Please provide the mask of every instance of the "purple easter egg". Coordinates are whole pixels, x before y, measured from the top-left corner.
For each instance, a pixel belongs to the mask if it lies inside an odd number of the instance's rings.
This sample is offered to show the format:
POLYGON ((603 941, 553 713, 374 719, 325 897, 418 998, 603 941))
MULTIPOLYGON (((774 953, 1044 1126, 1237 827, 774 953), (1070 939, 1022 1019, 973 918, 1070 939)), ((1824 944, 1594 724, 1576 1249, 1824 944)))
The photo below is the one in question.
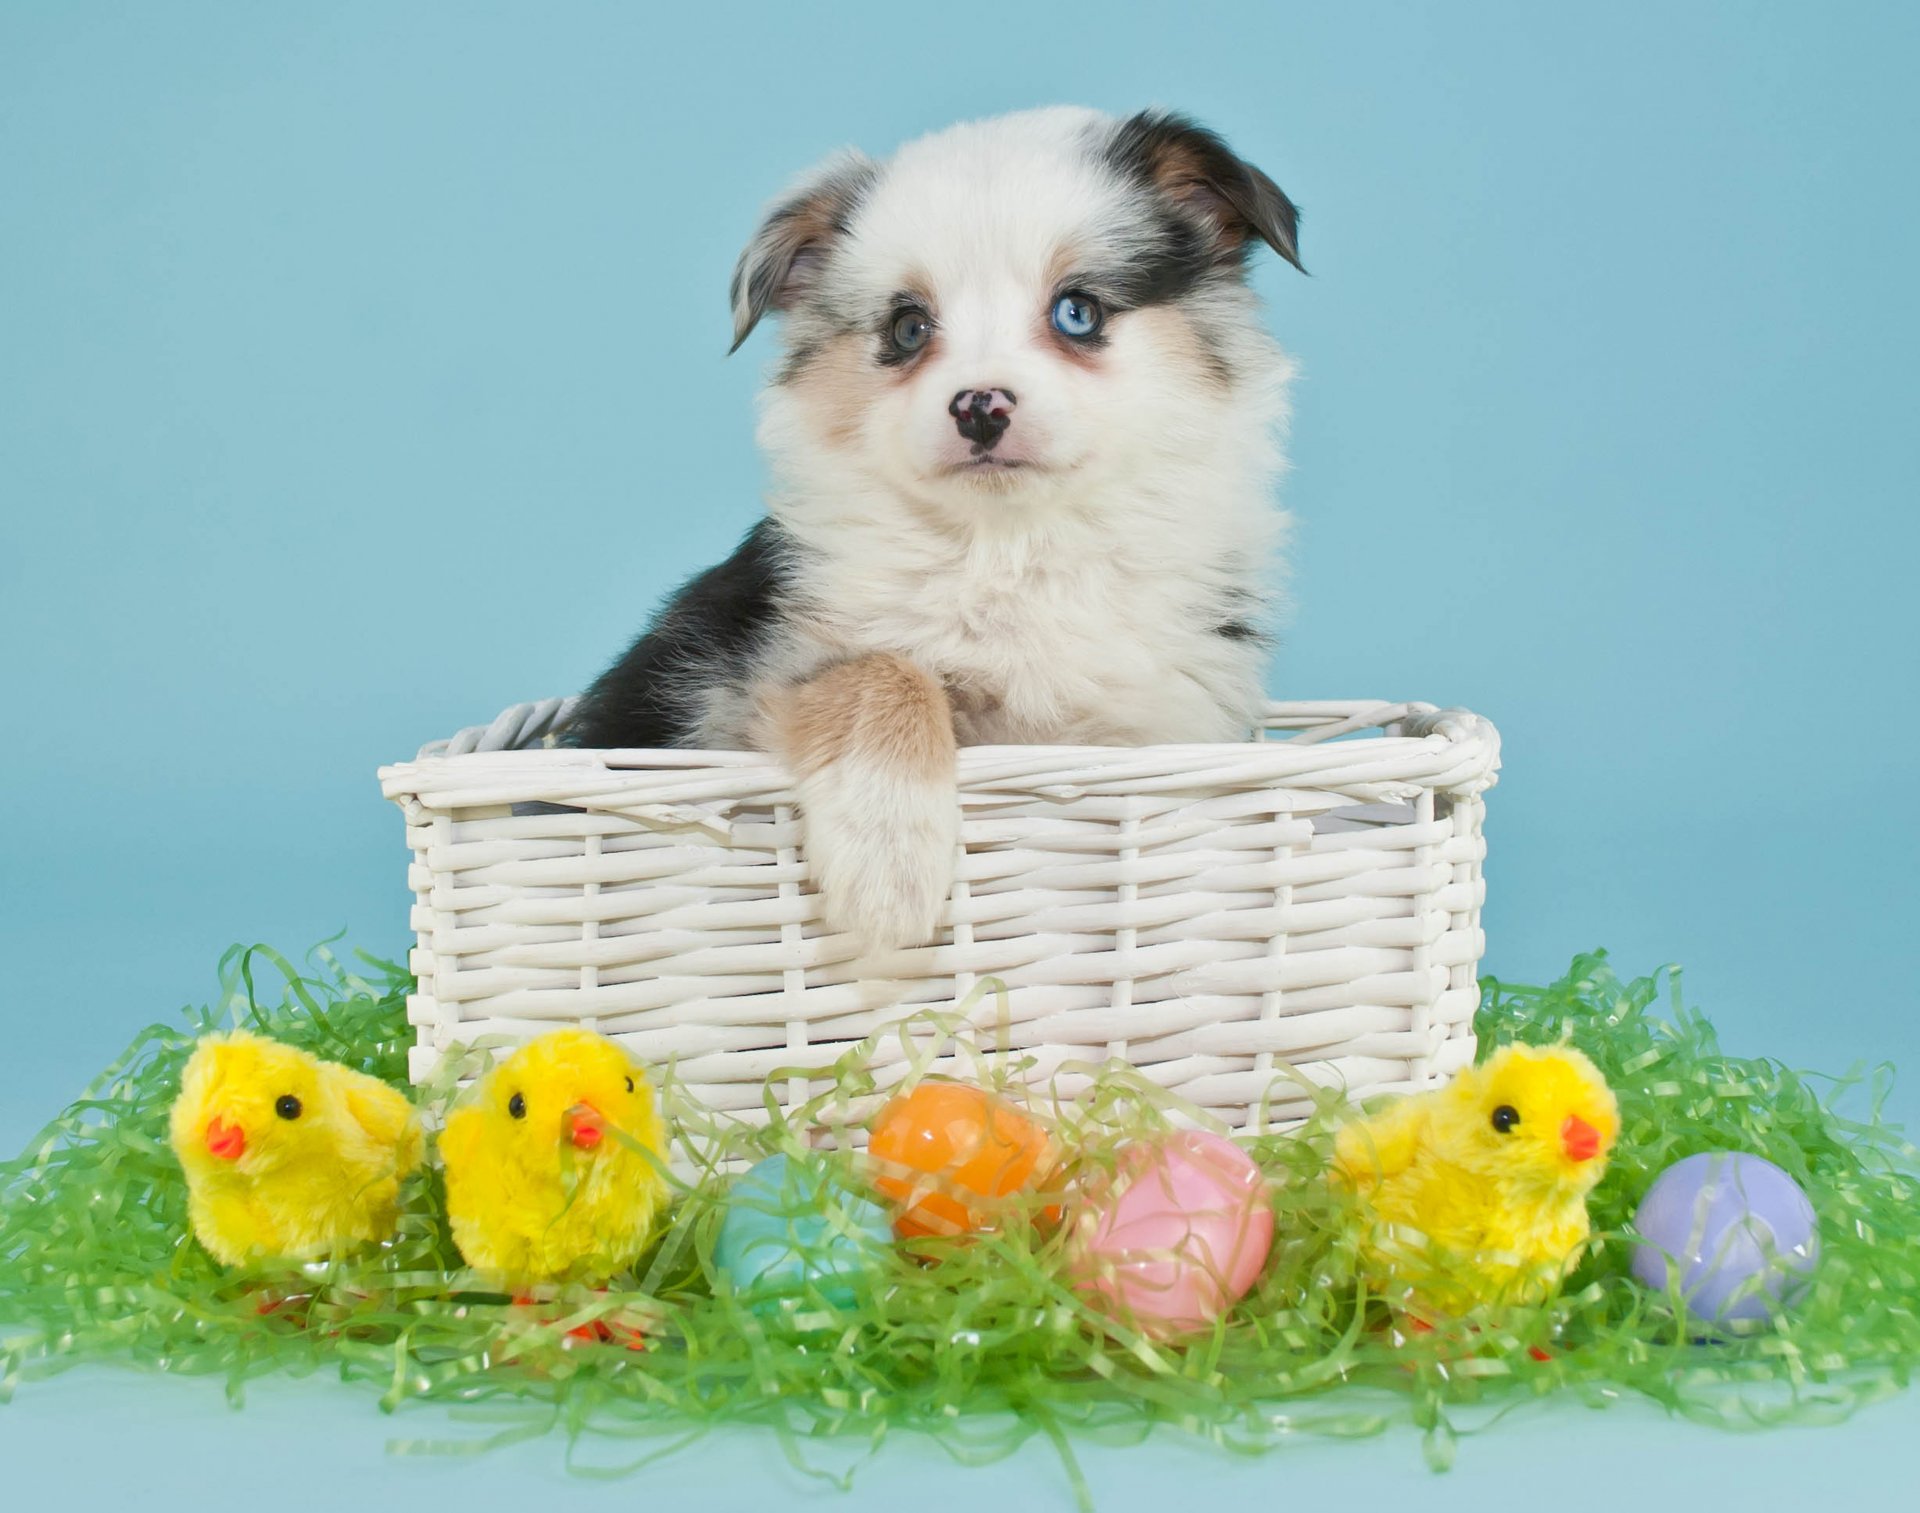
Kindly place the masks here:
POLYGON ((1633 1275, 1647 1287, 1663 1291, 1669 1286, 1669 1262, 1683 1267, 1679 1285, 1691 1315, 1705 1323, 1765 1319, 1795 1298, 1818 1261, 1819 1247, 1815 1214, 1806 1194, 1784 1170, 1763 1158, 1746 1153, 1716 1152, 1689 1156, 1665 1170, 1647 1191, 1636 1213, 1633 1227, 1639 1237, 1632 1260, 1633 1275))

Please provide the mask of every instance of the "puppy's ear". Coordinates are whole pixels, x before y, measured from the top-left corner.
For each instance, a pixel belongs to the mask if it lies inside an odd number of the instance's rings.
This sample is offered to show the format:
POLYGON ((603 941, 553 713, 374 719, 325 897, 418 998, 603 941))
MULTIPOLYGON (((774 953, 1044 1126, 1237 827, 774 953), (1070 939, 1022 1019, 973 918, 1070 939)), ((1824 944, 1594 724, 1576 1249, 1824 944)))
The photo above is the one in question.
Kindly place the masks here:
POLYGON ((877 173, 874 163, 863 155, 850 150, 818 168, 771 208, 741 255, 730 286, 735 338, 731 350, 737 350, 768 310, 787 310, 813 280, 832 240, 846 232, 851 213, 877 173))
POLYGON ((1145 182, 1202 225, 1223 257, 1240 258, 1257 237, 1304 273, 1297 246, 1299 212, 1293 203, 1265 173, 1237 156, 1218 135, 1187 118, 1164 111, 1148 109, 1126 120, 1115 131, 1107 152, 1119 169, 1145 182))

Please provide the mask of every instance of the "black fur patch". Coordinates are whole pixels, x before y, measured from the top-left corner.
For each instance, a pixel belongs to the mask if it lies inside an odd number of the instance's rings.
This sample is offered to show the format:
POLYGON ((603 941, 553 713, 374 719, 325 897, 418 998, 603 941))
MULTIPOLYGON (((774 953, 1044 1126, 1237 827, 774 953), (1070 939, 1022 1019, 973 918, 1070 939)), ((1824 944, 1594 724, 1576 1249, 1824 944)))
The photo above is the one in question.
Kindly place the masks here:
MULTIPOLYGON (((1214 611, 1221 617, 1212 627, 1212 633, 1230 641, 1270 646, 1274 644, 1274 637, 1260 622, 1260 605, 1255 596, 1243 589, 1230 589, 1224 592, 1214 611)), ((1246 564, 1236 559, 1231 565, 1236 572, 1244 572, 1246 564)))
POLYGON ((1204 280, 1224 275, 1209 239, 1189 220, 1168 208, 1157 212, 1145 250, 1122 265, 1092 272, 1062 288, 1084 288, 1099 298, 1114 313, 1178 301, 1204 280))
POLYGON ((764 518, 725 562, 696 576, 674 593, 649 627, 588 690, 573 713, 562 738, 566 745, 585 748, 660 748, 696 745, 701 693, 739 683, 779 617, 792 573, 793 544, 776 523, 764 518))

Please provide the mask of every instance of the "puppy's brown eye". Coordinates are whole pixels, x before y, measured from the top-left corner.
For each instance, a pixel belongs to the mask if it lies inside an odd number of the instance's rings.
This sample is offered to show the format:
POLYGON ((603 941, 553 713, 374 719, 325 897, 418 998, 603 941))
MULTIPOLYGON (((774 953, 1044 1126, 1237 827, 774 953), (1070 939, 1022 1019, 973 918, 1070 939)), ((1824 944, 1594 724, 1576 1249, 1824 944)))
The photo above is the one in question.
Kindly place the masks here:
POLYGON ((923 348, 930 339, 933 329, 931 318, 925 311, 917 308, 901 310, 894 318, 889 333, 891 343, 895 351, 902 354, 911 354, 923 348))
POLYGON ((1491 1116, 1492 1127, 1501 1134, 1509 1133, 1520 1124, 1520 1115, 1513 1106, 1504 1104, 1493 1109, 1491 1116))

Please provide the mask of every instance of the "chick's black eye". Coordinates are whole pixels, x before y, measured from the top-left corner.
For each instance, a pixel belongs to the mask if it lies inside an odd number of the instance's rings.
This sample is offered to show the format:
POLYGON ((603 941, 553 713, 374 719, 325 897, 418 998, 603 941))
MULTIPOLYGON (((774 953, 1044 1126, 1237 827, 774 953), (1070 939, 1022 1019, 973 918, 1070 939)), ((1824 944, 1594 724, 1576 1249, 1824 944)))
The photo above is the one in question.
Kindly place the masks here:
POLYGON ((526 1105, 524 1097, 521 1093, 516 1092, 511 1097, 508 1103, 508 1112, 513 1119, 523 1119, 526 1114, 526 1105))
POLYGON ((631 1076, 627 1076, 625 1080, 626 1091, 630 1094, 635 1091, 635 1085, 631 1076))
POLYGON ((276 1113, 281 1119, 292 1120, 296 1119, 302 1114, 302 1103, 296 1096, 289 1094, 278 1097, 275 1106, 276 1113))
POLYGON ((911 354, 922 349, 930 339, 933 329, 932 319, 927 312, 916 307, 902 310, 895 315, 889 331, 889 338, 895 351, 902 354, 911 354))
POLYGON ((1068 292, 1059 297, 1051 312, 1052 325, 1063 335, 1076 340, 1083 340, 1096 334, 1103 323, 1104 313, 1098 301, 1091 295, 1080 292, 1068 292))
POLYGON ((1491 1116, 1492 1127, 1501 1134, 1508 1134, 1520 1124, 1520 1116, 1517 1110, 1511 1105, 1502 1104, 1493 1110, 1491 1116))

